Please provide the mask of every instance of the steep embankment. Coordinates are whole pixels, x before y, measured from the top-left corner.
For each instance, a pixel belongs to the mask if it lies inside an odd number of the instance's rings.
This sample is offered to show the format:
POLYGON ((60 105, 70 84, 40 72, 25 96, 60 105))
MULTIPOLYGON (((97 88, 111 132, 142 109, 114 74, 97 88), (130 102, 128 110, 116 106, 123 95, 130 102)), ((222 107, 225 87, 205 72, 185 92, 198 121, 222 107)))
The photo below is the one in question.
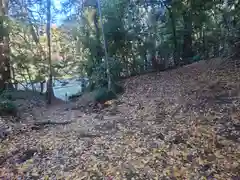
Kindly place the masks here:
POLYGON ((203 178, 223 180, 240 178, 239 156, 240 148, 239 135, 240 121, 240 95, 239 87, 240 71, 233 67, 223 68, 215 60, 208 63, 203 61, 174 70, 135 77, 127 79, 125 83, 126 92, 110 107, 97 114, 85 114, 77 110, 52 109, 39 118, 43 120, 66 121, 70 120, 72 124, 45 127, 40 129, 30 130, 17 136, 13 136, 1 143, 0 155, 0 164, 2 176, 10 176, 10 173, 32 179, 43 177, 51 179, 56 177, 75 179, 92 179, 96 178, 117 179, 151 179, 185 179, 198 180, 203 178))

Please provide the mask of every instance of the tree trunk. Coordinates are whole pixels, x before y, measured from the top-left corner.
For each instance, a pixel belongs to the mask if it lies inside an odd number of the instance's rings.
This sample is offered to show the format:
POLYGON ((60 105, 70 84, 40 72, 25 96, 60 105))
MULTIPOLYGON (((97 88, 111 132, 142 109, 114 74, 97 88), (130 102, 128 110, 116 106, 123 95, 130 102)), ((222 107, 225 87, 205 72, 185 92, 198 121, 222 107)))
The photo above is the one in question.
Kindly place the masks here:
POLYGON ((45 81, 40 81, 40 94, 43 94, 44 90, 44 85, 45 81))
POLYGON ((10 83, 11 78, 10 65, 10 58, 9 53, 10 55, 9 38, 8 30, 5 26, 4 28, 4 22, 8 20, 8 1, 6 0, 0 0, 0 89, 6 89, 8 86, 9 85, 6 83, 10 83))
POLYGON ((54 96, 53 88, 52 83, 53 85, 52 80, 52 70, 51 53, 51 0, 48 0, 47 3, 47 37, 48 53, 49 70, 49 77, 47 81, 47 94, 46 92, 47 98, 47 103, 50 104, 51 104, 52 100, 52 96, 53 98, 54 96))
POLYGON ((172 11, 169 7, 168 9, 171 21, 172 29, 173 36, 172 39, 173 37, 174 48, 173 57, 175 66, 178 66, 179 64, 179 57, 178 46, 176 34, 176 25, 174 16, 172 11))
POLYGON ((93 21, 94 19, 94 24, 96 36, 97 44, 96 48, 97 54, 96 60, 97 62, 96 61, 97 64, 101 63, 102 59, 102 50, 101 46, 100 33, 98 22, 98 19, 97 10, 95 10, 94 18, 93 21))
POLYGON ((158 70, 158 64, 156 60, 156 49, 157 35, 156 37, 157 33, 157 27, 156 12, 156 8, 154 4, 152 4, 151 8, 153 9, 149 12, 151 13, 150 16, 151 17, 150 20, 150 39, 149 37, 150 42, 151 46, 150 44, 150 49, 152 65, 153 70, 158 70))
MULTIPOLYGON (((109 60, 108 56, 107 45, 107 41, 105 37, 104 31, 104 27, 102 18, 101 7, 100 2, 101 1, 97 0, 97 5, 99 13, 101 26, 102 26, 102 34, 104 46, 105 59, 106 65, 106 71, 108 82, 108 90, 110 90, 112 86, 112 82, 110 70, 109 60)), ((100 40, 100 33, 99 35, 99 42, 100 40)))
POLYGON ((154 49, 151 54, 151 56, 152 66, 153 70, 158 71, 158 64, 156 60, 156 57, 154 49))
POLYGON ((191 59, 193 55, 192 46, 192 22, 191 13, 186 11, 183 14, 184 28, 184 32, 183 41, 184 39, 183 46, 183 53, 182 57, 183 57, 184 64, 186 64, 190 63, 191 59))
POLYGON ((205 30, 206 32, 205 25, 202 30, 203 31, 202 34, 203 47, 203 51, 204 57, 206 60, 209 58, 209 48, 207 48, 208 44, 206 36, 206 34, 205 30))

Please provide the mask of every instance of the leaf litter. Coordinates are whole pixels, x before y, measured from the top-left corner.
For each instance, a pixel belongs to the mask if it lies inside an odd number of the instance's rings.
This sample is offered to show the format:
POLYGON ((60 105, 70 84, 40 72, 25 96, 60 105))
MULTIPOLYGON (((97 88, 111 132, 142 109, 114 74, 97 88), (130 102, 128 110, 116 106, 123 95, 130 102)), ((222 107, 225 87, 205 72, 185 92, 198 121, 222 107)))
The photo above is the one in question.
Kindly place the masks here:
POLYGON ((33 125, 26 124, 24 132, 10 136, 0 142, 0 177, 15 179, 19 178, 26 179, 99 179, 115 180, 130 179, 170 179, 196 180, 203 179, 216 179, 221 180, 240 179, 240 130, 240 120, 239 71, 229 71, 225 69, 219 69, 211 70, 208 63, 200 62, 171 71, 149 74, 130 78, 125 81, 126 92, 109 106, 99 112, 85 113, 77 109, 64 111, 65 106, 58 106, 44 111, 43 115, 36 117, 41 122, 59 122, 58 126, 54 124, 48 125, 43 123, 44 128, 31 128, 33 125))

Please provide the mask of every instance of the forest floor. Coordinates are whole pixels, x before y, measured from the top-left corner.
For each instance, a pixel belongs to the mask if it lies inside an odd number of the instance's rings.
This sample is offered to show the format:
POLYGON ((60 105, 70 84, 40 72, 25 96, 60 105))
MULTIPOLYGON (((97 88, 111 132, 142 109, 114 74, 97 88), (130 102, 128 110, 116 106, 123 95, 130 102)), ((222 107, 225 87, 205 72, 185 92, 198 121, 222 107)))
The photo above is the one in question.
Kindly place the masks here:
POLYGON ((178 179, 185 180, 215 179, 220 180, 240 180, 240 174, 240 71, 230 67, 217 65, 210 62, 201 61, 178 69, 128 78, 125 82, 125 93, 121 96, 108 107, 100 111, 85 113, 76 108, 70 108, 69 104, 56 105, 42 110, 41 115, 35 117, 34 121, 69 122, 61 124, 49 124, 42 126, 30 125, 26 122, 31 122, 31 117, 23 122, 18 134, 12 135, 0 142, 0 177, 12 179, 19 177, 23 179, 87 179, 104 179, 108 180, 139 179, 145 180, 149 179, 170 180, 178 179))

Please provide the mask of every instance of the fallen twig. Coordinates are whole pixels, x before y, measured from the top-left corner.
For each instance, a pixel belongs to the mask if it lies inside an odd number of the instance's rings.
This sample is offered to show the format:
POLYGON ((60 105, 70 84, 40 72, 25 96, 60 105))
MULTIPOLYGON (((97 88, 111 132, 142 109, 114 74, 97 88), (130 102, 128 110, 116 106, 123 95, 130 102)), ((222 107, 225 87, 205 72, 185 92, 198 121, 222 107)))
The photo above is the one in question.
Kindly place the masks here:
POLYGON ((34 125, 37 126, 54 125, 66 125, 72 123, 71 121, 60 122, 50 121, 42 121, 40 122, 35 122, 34 125))

